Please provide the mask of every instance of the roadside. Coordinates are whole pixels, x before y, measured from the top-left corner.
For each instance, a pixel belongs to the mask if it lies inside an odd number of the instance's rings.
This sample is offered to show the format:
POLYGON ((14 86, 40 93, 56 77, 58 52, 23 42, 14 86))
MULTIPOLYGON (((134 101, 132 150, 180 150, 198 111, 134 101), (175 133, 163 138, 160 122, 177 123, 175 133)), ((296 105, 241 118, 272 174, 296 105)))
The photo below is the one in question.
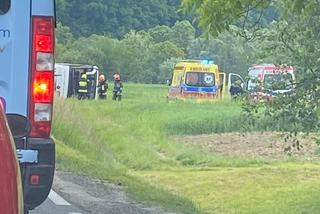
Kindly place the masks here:
POLYGON ((29 214, 77 214, 89 214, 83 210, 80 209, 74 205, 68 202, 58 194, 52 190, 51 190, 49 194, 47 199, 39 206, 33 210, 30 211, 29 214))
POLYGON ((98 179, 93 178, 85 176, 82 176, 67 172, 56 171, 53 185, 53 189, 62 196, 68 201, 86 211, 93 214, 175 214, 167 212, 158 207, 148 206, 145 204, 139 203, 129 199, 127 195, 121 186, 104 182, 98 179))

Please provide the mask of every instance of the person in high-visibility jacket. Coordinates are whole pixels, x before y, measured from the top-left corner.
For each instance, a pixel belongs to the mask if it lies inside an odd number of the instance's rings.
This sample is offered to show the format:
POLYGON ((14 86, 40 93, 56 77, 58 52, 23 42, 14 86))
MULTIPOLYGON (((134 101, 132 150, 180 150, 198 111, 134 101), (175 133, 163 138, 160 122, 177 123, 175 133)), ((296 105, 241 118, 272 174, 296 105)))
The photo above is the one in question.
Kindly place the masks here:
POLYGON ((87 75, 84 71, 82 74, 81 72, 81 77, 78 83, 78 99, 81 100, 88 98, 88 80, 87 75))

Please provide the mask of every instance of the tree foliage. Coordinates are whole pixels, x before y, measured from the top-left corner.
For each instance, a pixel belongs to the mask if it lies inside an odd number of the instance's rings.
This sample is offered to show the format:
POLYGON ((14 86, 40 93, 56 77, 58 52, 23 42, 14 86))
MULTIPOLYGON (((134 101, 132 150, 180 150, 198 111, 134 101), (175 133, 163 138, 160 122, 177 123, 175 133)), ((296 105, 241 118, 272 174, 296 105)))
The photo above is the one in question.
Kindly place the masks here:
MULTIPOLYGON (((121 72, 124 81, 140 82, 147 83, 165 83, 166 79, 169 79, 170 75, 166 74, 158 75, 162 72, 159 65, 171 58, 184 58, 185 54, 184 50, 174 43, 170 41, 155 42, 150 34, 144 31, 135 32, 134 30, 125 35, 123 39, 116 39, 106 36, 96 35, 92 35, 89 37, 83 37, 73 41, 68 42, 64 45, 58 43, 57 48, 57 62, 67 62, 98 65, 103 73, 105 73, 109 76, 116 72, 121 72)), ((66 29, 62 27, 61 29, 57 29, 57 34, 59 34, 66 29)), ((59 37, 57 39, 59 42, 59 37)))
POLYGON ((146 31, 131 31, 124 35, 122 39, 118 39, 103 35, 92 35, 88 37, 74 38, 69 28, 59 23, 56 31, 57 39, 57 61, 62 62, 91 64, 95 64, 99 66, 103 72, 110 76, 117 71, 121 72, 123 79, 127 81, 145 83, 166 83, 166 80, 170 79, 174 65, 178 61, 187 58, 195 59, 206 58, 214 58, 216 62, 220 66, 222 70, 244 74, 249 66, 248 59, 250 58, 248 54, 252 52, 249 46, 244 46, 243 40, 229 34, 222 35, 218 38, 211 38, 195 37, 195 30, 189 21, 177 21, 174 26, 170 27, 166 26, 156 26, 146 31))
POLYGON ((247 74, 248 69, 255 61, 251 58, 253 58, 253 53, 255 49, 244 43, 244 39, 234 36, 228 33, 224 33, 217 37, 210 37, 208 38, 204 37, 200 37, 196 39, 191 42, 188 48, 188 58, 198 59, 209 58, 214 59, 215 63, 217 63, 222 71, 223 71, 241 74, 244 78, 247 74))
POLYGON ((223 1, 201 0, 182 0, 182 6, 188 11, 193 11, 200 17, 199 21, 199 25, 207 32, 211 34, 216 35, 226 30, 231 30, 230 26, 234 24, 243 18, 242 27, 248 26, 248 24, 252 27, 259 23, 259 22, 263 16, 263 12, 262 10, 267 8, 271 5, 271 0, 243 0, 235 1, 231 0, 223 1), (251 20, 249 19, 256 18, 256 20, 251 20), (260 15, 256 16, 257 12, 260 15), (254 15, 251 14, 253 11, 254 15), (249 20, 251 21, 248 23, 249 20))
POLYGON ((57 0, 57 16, 59 22, 70 27, 71 31, 75 37, 85 36, 89 36, 93 34, 106 34, 118 37, 119 38, 132 30, 138 31, 148 29, 158 25, 173 26, 177 20, 185 19, 187 16, 177 12, 180 6, 180 0, 139 0, 141 1, 132 0, 57 0))

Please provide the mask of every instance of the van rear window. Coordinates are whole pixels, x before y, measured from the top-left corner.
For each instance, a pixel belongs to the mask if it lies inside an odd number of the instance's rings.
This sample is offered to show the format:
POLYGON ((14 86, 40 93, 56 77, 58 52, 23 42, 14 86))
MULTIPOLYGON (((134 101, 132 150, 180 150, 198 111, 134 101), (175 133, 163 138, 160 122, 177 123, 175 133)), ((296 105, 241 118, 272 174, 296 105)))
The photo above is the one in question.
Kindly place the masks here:
POLYGON ((0 15, 2 15, 6 13, 10 8, 10 6, 11 0, 0 0, 0 15))

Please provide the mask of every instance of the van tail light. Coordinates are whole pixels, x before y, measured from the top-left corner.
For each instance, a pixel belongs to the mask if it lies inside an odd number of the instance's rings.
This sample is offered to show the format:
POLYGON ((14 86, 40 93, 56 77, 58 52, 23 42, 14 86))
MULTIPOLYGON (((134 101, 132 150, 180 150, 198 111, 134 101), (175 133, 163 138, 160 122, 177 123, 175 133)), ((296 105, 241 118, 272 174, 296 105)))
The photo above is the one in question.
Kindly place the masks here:
POLYGON ((54 21, 54 17, 38 16, 32 16, 32 32, 31 65, 31 76, 30 89, 31 96, 29 102, 29 118, 32 124, 32 130, 29 137, 40 138, 46 138, 50 137, 52 116, 54 89, 54 21))

